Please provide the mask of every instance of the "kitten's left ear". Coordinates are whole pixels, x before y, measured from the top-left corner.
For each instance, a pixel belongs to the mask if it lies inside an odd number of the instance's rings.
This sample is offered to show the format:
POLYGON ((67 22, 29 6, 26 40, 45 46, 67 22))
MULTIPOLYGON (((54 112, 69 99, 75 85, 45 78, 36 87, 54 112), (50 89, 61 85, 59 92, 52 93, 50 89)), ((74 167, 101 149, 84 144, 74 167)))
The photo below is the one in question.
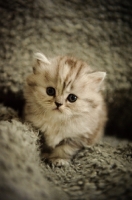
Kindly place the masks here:
POLYGON ((50 61, 48 60, 44 54, 37 52, 39 53, 35 53, 35 62, 33 67, 33 71, 35 74, 40 72, 41 70, 46 69, 44 68, 48 65, 50 65, 50 61))
POLYGON ((98 92, 101 88, 103 84, 102 84, 106 76, 106 72, 93 72, 95 73, 88 74, 88 78, 90 85, 92 89, 98 92))

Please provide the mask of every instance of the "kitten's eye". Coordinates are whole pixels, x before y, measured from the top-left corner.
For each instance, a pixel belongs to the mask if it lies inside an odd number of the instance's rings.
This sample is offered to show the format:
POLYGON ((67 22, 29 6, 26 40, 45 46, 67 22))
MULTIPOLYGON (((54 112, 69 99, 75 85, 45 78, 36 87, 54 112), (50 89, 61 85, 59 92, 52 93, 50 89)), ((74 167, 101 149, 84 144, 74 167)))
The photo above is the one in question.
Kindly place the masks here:
POLYGON ((46 93, 50 96, 55 96, 55 89, 52 87, 47 87, 46 89, 46 93))
POLYGON ((73 94, 69 94, 69 96, 67 98, 68 101, 72 103, 76 101, 77 100, 77 96, 73 94))

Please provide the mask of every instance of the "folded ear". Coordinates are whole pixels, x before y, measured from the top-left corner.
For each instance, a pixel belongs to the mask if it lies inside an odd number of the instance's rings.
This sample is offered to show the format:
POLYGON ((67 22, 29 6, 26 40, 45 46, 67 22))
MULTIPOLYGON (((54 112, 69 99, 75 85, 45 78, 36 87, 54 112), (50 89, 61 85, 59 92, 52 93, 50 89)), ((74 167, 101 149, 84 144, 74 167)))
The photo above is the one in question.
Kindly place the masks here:
POLYGON ((35 53, 35 60, 34 64, 33 69, 34 74, 39 73, 43 70, 44 70, 47 65, 50 65, 50 61, 48 60, 44 54, 37 52, 39 53, 35 53))
POLYGON ((101 88, 103 84, 102 84, 105 78, 106 74, 106 72, 96 72, 88 74, 88 81, 90 85, 90 88, 98 92, 101 88))

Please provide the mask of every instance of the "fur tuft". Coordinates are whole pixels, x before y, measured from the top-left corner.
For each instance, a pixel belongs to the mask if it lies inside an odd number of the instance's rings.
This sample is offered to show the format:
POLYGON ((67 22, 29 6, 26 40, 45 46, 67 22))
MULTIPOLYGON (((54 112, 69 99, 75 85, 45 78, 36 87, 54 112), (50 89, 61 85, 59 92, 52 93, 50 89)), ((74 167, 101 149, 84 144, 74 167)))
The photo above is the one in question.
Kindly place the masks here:
POLYGON ((50 64, 50 62, 46 57, 44 54, 37 52, 39 53, 35 53, 35 56, 36 60, 40 61, 46 64, 50 64))

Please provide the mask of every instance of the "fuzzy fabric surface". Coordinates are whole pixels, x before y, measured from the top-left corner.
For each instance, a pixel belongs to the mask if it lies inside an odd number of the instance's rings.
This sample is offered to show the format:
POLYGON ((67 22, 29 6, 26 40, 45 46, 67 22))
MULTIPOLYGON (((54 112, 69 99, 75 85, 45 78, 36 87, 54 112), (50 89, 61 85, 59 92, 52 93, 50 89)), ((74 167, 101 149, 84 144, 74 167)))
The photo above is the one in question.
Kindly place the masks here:
POLYGON ((0 199, 5 200, 15 200, 19 199, 23 200, 27 199, 31 200, 38 199, 48 199, 52 200, 71 199, 81 200, 88 199, 92 200, 95 199, 121 199, 123 200, 132 198, 132 167, 131 169, 132 161, 132 142, 128 142, 127 140, 121 140, 111 137, 104 137, 103 141, 96 146, 83 149, 75 156, 70 166, 61 168, 50 166, 40 159, 40 153, 38 132, 34 131, 29 125, 22 124, 17 117, 17 113, 10 108, 5 107, 1 104, 0 109, 0 120, 1 118, 0 127, 0 199))
POLYGON ((92 200, 101 199, 121 199, 123 200, 132 198, 132 140, 132 126, 132 59, 132 20, 131 16, 132 5, 130 0, 123 1, 119 0, 111 1, 100 0, 96 1, 88 0, 83 1, 79 0, 71 0, 67 1, 59 0, 55 1, 51 0, 29 0, 25 1, 21 0, 4 1, 0 0, 0 47, 0 141, 0 199, 5 200, 15 200, 19 199, 24 200, 58 199, 83 200, 87 199, 92 200), (69 167, 55 168, 50 166, 40 159, 40 143, 38 132, 31 127, 27 123, 22 123, 20 118, 24 103, 23 95, 22 91, 26 76, 32 71, 32 65, 33 55, 36 51, 40 51, 50 57, 50 56, 70 54, 86 61, 96 69, 107 72, 105 100, 107 101, 109 121, 106 128, 106 135, 100 143, 96 146, 83 149, 75 156, 69 167))

